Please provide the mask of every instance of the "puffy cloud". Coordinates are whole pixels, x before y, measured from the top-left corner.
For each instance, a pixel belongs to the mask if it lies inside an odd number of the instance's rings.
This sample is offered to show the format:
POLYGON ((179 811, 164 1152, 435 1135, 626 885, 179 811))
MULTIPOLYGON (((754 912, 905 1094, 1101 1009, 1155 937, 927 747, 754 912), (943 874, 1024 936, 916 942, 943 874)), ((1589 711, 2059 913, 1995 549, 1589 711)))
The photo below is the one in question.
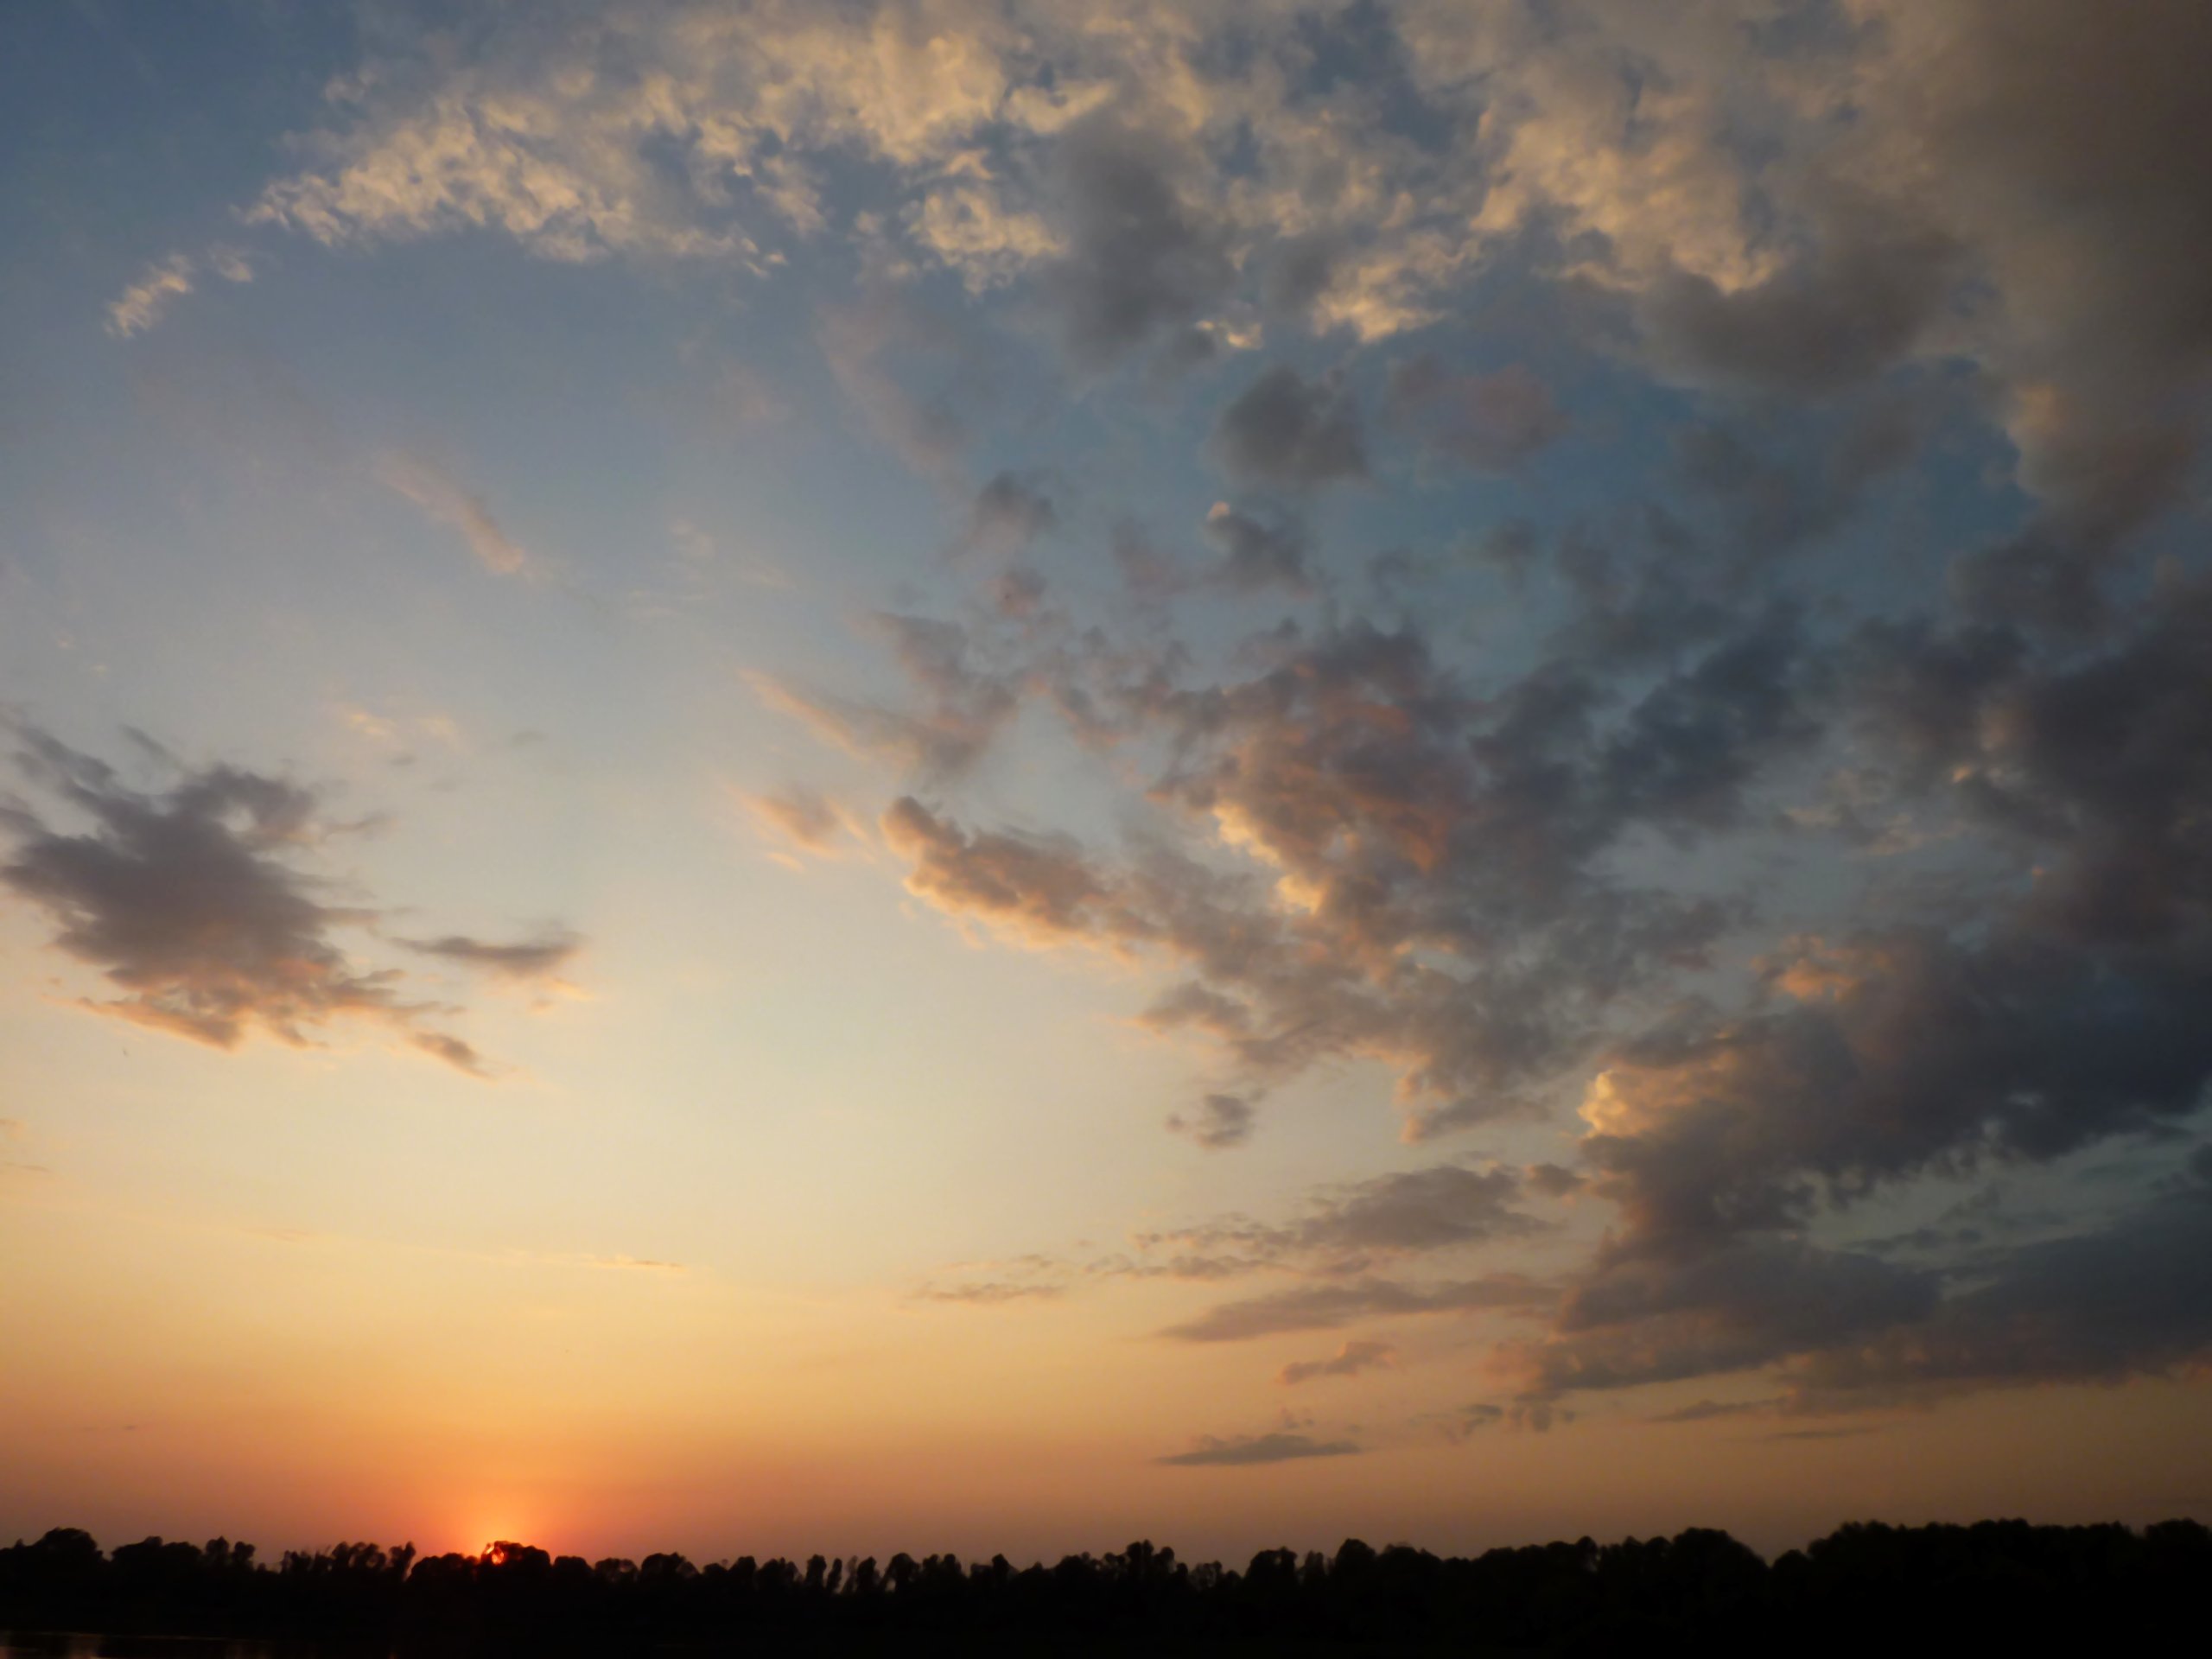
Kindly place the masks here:
POLYGON ((1350 1440, 1318 1441, 1307 1435, 1277 1432, 1260 1435, 1224 1438, 1202 1436, 1197 1447, 1185 1452, 1162 1457, 1156 1460, 1164 1465, 1183 1466, 1245 1466, 1314 1458, 1357 1454, 1363 1448, 1350 1440))
POLYGON ((1281 1386, 1294 1386, 1319 1377, 1351 1376, 1373 1368, 1392 1366, 1395 1362, 1395 1350, 1389 1344, 1367 1339, 1342 1344, 1335 1355, 1325 1359, 1293 1362, 1283 1366, 1274 1379, 1281 1386))
POLYGON ((1329 375, 1310 384, 1288 366, 1279 366, 1262 374, 1223 412, 1210 440, 1210 451, 1229 476, 1236 481, 1305 489, 1367 477, 1367 465, 1356 404, 1339 376, 1329 375))
POLYGON ((1086 931, 1091 913, 1108 898, 1106 890, 1071 843, 1005 832, 970 834, 938 817, 910 796, 897 800, 883 817, 882 831, 891 849, 911 861, 908 889, 949 909, 978 914, 989 920, 1045 938, 1069 937, 1086 931))
POLYGON ((1101 367, 1132 348, 1181 330, 1187 343, 1192 326, 1233 282, 1234 272, 1221 232, 1185 196, 1178 178, 1184 160, 1165 139, 1102 113, 1071 130, 1053 153, 1052 193, 1066 217, 1064 255, 1047 263, 1038 278, 1072 359, 1084 367, 1101 367))
MULTIPOLYGON (((488 1068, 466 1041, 419 1023, 440 1009, 404 997, 398 972, 359 968, 333 938, 338 930, 373 922, 375 912, 323 904, 302 861, 334 831, 315 792, 288 780, 222 765, 182 774, 170 789, 148 793, 133 789, 107 764, 18 725, 21 770, 84 824, 60 828, 28 805, 0 806, 0 828, 13 842, 0 887, 45 913, 55 927, 54 947, 99 971, 119 995, 87 1005, 96 1011, 228 1050, 257 1029, 293 1046, 308 1046, 315 1032, 340 1020, 367 1020, 393 1028, 406 1042, 463 1071, 482 1076, 488 1068)), ((441 942, 479 951, 504 950, 457 938, 441 942)))
POLYGON ((1657 280, 1643 298, 1644 321, 1662 357, 1685 375, 1760 391, 1811 395, 1836 391, 1877 375, 1904 358, 1935 322, 1948 299, 1957 253, 1948 238, 1923 229, 1861 213, 1827 215, 1819 253, 1732 290, 1703 274, 1675 270, 1657 280))
MULTIPOLYGON (((382 64, 340 86, 304 169, 264 195, 261 216, 337 244, 480 226, 550 257, 712 258, 768 277, 783 247, 849 226, 861 246, 858 298, 820 306, 818 340, 839 385, 880 438, 969 505, 951 536, 989 552, 997 620, 881 622, 912 694, 902 705, 759 684, 827 739, 905 774, 881 829, 918 898, 1033 944, 1140 956, 1175 982, 1141 1018, 1215 1044, 1229 1073, 1183 1128, 1211 1144, 1239 1139, 1268 1088, 1322 1061, 1357 1057, 1390 1066, 1416 1138, 1541 1109, 1586 1081, 1580 1152, 1523 1181, 1452 1166, 1335 1194, 1290 1222, 1196 1227, 1150 1245, 1180 1274, 1340 1269, 1337 1281, 1223 1306, 1183 1332, 1425 1311, 1454 1288, 1367 1277, 1366 1263, 1514 1236, 1527 1191, 1613 1206, 1615 1232, 1566 1284, 1550 1336, 1516 1351, 1531 1396, 1758 1369, 1853 1395, 2185 1363, 2195 1325, 2152 1297, 2099 1331, 2084 1284, 2192 1238, 2180 1209, 1985 1262, 1992 1279, 1834 1235, 1889 1195, 2000 1159, 2028 1163, 2190 1119, 2212 1072, 2202 1011, 2212 986, 2212 684, 2203 592, 2131 562, 2195 471, 2212 351, 2202 6, 2147 0, 2123 23, 2065 0, 1700 0, 1656 13, 1616 0, 1167 10, 944 3, 918 7, 649 8, 576 32, 515 12, 434 63, 382 64), (1261 360, 1238 376, 1207 447, 1216 465, 1274 505, 1218 505, 1203 524, 1212 569, 1187 570, 1124 524, 1112 550, 1152 639, 1122 644, 1065 619, 1077 592, 1019 563, 1060 519, 1034 474, 963 468, 993 392, 984 307, 1041 323, 1090 384, 1133 354, 1170 368, 1305 326, 1363 344, 1452 320, 1555 325, 1609 362, 1689 386, 1697 420, 1661 460, 1667 499, 1545 531, 1504 518, 1467 532, 1532 620, 1455 661, 1449 629, 1465 594, 1439 550, 1359 559, 1424 626, 1386 629, 1351 613, 1310 493, 1370 472, 1351 378, 1261 360), (1141 784, 1120 844, 980 822, 955 792, 1032 697, 1141 784), (1906 573, 1818 569, 1876 485, 1942 425, 2001 427, 2033 510, 1948 548, 1950 498, 1896 519, 1906 573), (1320 601, 1283 627, 1241 641, 1173 638, 1168 600, 1219 588, 1320 601), (1849 621, 1955 554, 1933 620, 1849 621), (930 310, 928 274, 972 309, 930 310)), ((1391 371, 1383 419, 1438 455, 1510 474, 1568 428, 1546 383, 1438 328, 1436 350, 1391 371)), ((522 555, 450 478, 394 484, 499 566, 522 555)), ((802 846, 832 833, 827 810, 795 795, 763 811, 802 846)))
POLYGON ((1169 740, 1176 760, 1150 792, 1189 829, 1246 856, 1241 872, 1155 847, 1131 862, 1108 860, 1070 840, 970 832, 919 806, 896 808, 895 849, 916 865, 912 889, 950 911, 1015 920, 1032 944, 1084 944, 1167 956, 1195 976, 1150 1021, 1211 1031, 1257 1082, 1292 1073, 1329 1054, 1372 1055, 1400 1066, 1403 1096, 1432 1131, 1522 1109, 1513 1087, 1577 1050, 1607 1004, 1663 969, 1694 961, 1726 920, 1717 904, 1622 888, 1601 873, 1599 860, 1635 827, 1687 835, 1726 828, 1760 768, 1796 753, 1812 737, 1794 620, 1777 612, 1649 686, 1608 725, 1595 719, 1605 696, 1596 682, 1548 670, 1491 699, 1475 699, 1439 666, 1420 633, 1351 623, 1308 639, 1282 635, 1253 678, 1186 692, 1151 677, 1090 698, 1093 719, 1169 740))
MULTIPOLYGON (((550 258, 710 259, 768 277, 796 242, 864 222, 887 270, 949 269, 975 293, 1014 284, 1040 302, 1077 364, 1095 370, 1138 349, 1186 362, 1253 334, 1262 312, 1374 341, 1465 308, 1473 275, 1509 265, 1618 302, 1656 363, 1687 378, 1772 393, 1830 395, 1913 359, 1969 358, 1987 374, 2031 488, 2072 516, 2120 527, 2174 499, 2212 357, 2198 272, 2212 259, 2201 164, 2206 120, 2189 70, 2209 42, 2195 0, 2144 0, 2122 27, 2066 0, 1852 0, 1843 6, 1699 0, 1664 24, 1617 0, 1465 6, 1410 0, 1377 23, 1332 1, 1192 15, 1132 2, 1101 22, 1052 0, 837 8, 766 0, 740 10, 683 3, 624 11, 577 29, 559 8, 507 15, 435 54, 381 56, 332 83, 327 124, 305 139, 306 167, 265 187, 248 217, 338 244, 490 229, 550 258), (1384 75, 1313 74, 1316 55, 1389 67, 1384 75)), ((1532 442, 1547 423, 1526 405, 1478 412, 1468 447, 1488 465, 1532 442)), ((1344 476, 1354 452, 1330 438, 1306 457, 1344 476)), ((159 266, 143 287, 157 304, 184 276, 159 266)))

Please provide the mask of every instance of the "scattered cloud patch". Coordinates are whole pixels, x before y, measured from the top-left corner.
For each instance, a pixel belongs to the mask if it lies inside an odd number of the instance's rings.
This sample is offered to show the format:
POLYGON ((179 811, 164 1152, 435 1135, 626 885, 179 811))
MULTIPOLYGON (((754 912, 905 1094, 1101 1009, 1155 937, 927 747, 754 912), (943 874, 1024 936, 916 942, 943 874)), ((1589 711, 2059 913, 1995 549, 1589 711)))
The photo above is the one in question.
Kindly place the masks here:
POLYGON ((1272 1433, 1260 1435, 1223 1438, 1203 1435, 1195 1449, 1160 1458, 1158 1463, 1173 1466, 1248 1466, 1319 1458, 1356 1454, 1363 1448, 1348 1440, 1321 1441, 1304 1434, 1272 1433))
POLYGON ((1396 1364, 1396 1351, 1390 1344, 1361 1339, 1341 1344, 1335 1355, 1323 1359, 1288 1363, 1278 1371, 1275 1381, 1281 1386, 1295 1386, 1318 1378, 1356 1376, 1372 1368, 1389 1368, 1396 1364))
POLYGON ((151 328, 174 301, 192 292, 195 264, 190 257, 178 252, 156 264, 107 307, 107 332, 113 337, 125 340, 151 328))

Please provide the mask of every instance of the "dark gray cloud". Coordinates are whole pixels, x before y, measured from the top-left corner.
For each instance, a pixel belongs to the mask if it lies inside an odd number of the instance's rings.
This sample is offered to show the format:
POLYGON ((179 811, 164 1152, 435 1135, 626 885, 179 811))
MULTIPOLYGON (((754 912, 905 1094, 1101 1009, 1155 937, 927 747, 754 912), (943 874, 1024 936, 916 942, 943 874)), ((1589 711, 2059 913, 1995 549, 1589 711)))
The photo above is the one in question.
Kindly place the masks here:
POLYGON ((1197 1449, 1158 1459, 1160 1464, 1181 1466, 1243 1466, 1313 1458, 1356 1454, 1363 1449, 1352 1441, 1318 1441, 1303 1433, 1272 1433, 1256 1436, 1225 1438, 1203 1436, 1197 1449))
POLYGON ((1934 1276, 1849 1252, 1824 1249, 1796 1241, 1760 1239, 1667 1254, 1624 1252, 1615 1246, 1561 1303, 1553 1332, 1542 1340, 1510 1344, 1499 1353, 1500 1370, 1520 1382, 1528 1399, 1542 1399, 1576 1390, 1606 1390, 1763 1368, 1804 1353, 1853 1342, 1926 1317, 1936 1306, 1940 1287, 1934 1276))
POLYGON ((358 967, 334 938, 341 929, 373 923, 375 911, 324 903, 305 861, 335 830, 315 791, 290 781, 223 765, 183 772, 170 787, 149 792, 132 788, 112 767, 34 728, 14 725, 19 770, 82 827, 59 827, 32 805, 0 804, 0 830, 13 842, 0 887, 43 912, 54 926, 54 947, 99 971, 118 995, 87 1005, 97 1011, 229 1050, 256 1029, 296 1046, 333 1022, 361 1018, 394 1027, 409 1044, 474 1075, 486 1072, 482 1058, 461 1038, 419 1026, 438 1009, 404 996, 401 974, 358 967))
POLYGON ((1789 941, 1764 963, 1764 994, 1738 1013, 1688 1006, 1613 1048, 1585 1107, 1584 1189, 1616 1205, 1622 1225, 1563 1301, 1552 1336, 1514 1353, 1533 1395, 1770 1368, 1805 1398, 1857 1396, 2167 1370, 2201 1350, 2206 1332, 2186 1310, 2201 1197, 2159 1198, 2096 1233, 2007 1247, 1996 1224, 1929 1227, 1854 1251, 1815 1247, 1807 1233, 1822 1217, 1914 1181, 1961 1175, 1990 1161, 2041 1165, 2117 1136, 2156 1135, 2202 1113, 2212 1083, 2212 652, 2204 586, 2175 578, 2132 636, 2098 652, 2048 654, 2008 627, 1876 624, 1859 632, 1840 664, 1839 707, 1893 809, 1939 812, 1976 833, 1988 874, 1957 925, 1936 917, 1789 941))
POLYGON ((1367 1339, 1344 1343, 1333 1356, 1321 1359, 1288 1363, 1278 1371, 1275 1380, 1281 1386, 1295 1386, 1318 1378, 1356 1376, 1370 1369, 1390 1367, 1395 1363, 1396 1351, 1389 1344, 1367 1339))
POLYGON ((1065 224, 1067 250, 1039 278, 1043 296, 1071 359, 1083 369, 1103 369, 1133 349, 1166 336, 1187 354, 1202 340, 1192 332, 1206 309, 1226 293, 1236 277, 1225 236, 1186 196, 1177 181, 1187 160, 1162 138, 1122 125, 1109 112, 1089 118, 1072 130, 1053 152, 1052 194, 1065 224))
POLYGON ((1878 1403, 1984 1387, 2056 1382, 2111 1382, 2200 1367, 2212 1353, 2212 1186, 2196 1185, 2156 1198, 2100 1230, 2023 1245, 2007 1253, 1979 1280, 1946 1298, 1928 1319, 1879 1333, 1868 1341, 1807 1353, 1784 1374, 1803 1400, 1817 1405, 1878 1403))
POLYGON ((1366 477, 1368 469, 1356 401, 1341 376, 1331 373, 1310 383, 1287 365, 1264 372, 1224 411, 1210 439, 1210 453, 1230 477, 1237 482, 1306 490, 1366 477))
POLYGON ((1655 285, 1643 298, 1643 321, 1663 362, 1694 378, 1765 391, 1814 396, 1834 392, 1878 374, 1904 358, 1943 310, 1957 270, 1957 249, 1948 237, 1860 210, 1822 214, 1824 235, 1814 253, 1761 282, 1727 292, 1705 276, 1677 272, 1655 285))
POLYGON ((1309 549, 1303 530, 1294 521, 1267 522, 1222 503, 1213 506, 1205 523, 1205 536, 1220 550, 1221 560, 1213 575, 1222 585, 1240 592, 1258 592, 1273 587, 1300 597, 1313 592, 1314 582, 1308 563, 1309 549))

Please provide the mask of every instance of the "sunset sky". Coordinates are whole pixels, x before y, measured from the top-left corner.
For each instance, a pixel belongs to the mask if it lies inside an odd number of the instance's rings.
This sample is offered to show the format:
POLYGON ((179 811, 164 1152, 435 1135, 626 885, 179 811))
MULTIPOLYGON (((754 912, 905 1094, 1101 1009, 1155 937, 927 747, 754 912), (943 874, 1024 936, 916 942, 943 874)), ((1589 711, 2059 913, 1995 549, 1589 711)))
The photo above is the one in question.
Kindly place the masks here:
POLYGON ((1195 1557, 1403 1539, 1440 1550, 1717 1525, 1773 1550, 1850 1519, 2212 1517, 2212 588, 2205 417, 2212 386, 2212 10, 2199 0, 1319 0, 558 4, 77 0, 0 25, 0 1541, 46 1530, 470 1548, 504 1536, 588 1554, 1101 1551, 1148 1536, 1195 1557))

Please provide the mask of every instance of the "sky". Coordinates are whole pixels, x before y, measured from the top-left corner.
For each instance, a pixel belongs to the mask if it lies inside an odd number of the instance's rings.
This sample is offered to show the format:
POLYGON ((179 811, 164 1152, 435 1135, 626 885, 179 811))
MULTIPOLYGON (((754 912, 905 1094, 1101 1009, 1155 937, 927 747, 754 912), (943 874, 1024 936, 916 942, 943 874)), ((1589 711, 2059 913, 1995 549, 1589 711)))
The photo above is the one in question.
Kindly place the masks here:
POLYGON ((77 0, 0 20, 0 1531, 473 1548, 505 1537, 585 1554, 1103 1551, 1146 1536, 1198 1559, 1358 1537, 1448 1549, 1716 1525, 1773 1551, 1848 1521, 2212 1517, 2212 567, 2205 534, 2212 365, 2212 12, 2194 0, 976 0, 761 4, 77 0))

